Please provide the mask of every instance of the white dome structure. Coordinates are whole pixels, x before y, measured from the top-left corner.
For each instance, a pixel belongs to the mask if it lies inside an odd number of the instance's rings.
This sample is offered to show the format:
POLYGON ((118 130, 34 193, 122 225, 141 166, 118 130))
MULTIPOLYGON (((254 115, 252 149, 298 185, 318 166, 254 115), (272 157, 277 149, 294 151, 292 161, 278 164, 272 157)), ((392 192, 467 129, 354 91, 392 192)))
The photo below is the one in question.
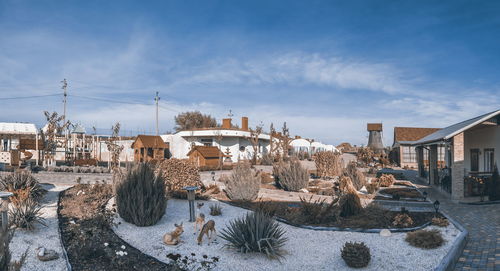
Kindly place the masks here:
POLYGON ((312 153, 318 153, 316 152, 326 151, 327 149, 326 145, 320 142, 313 142, 312 144, 311 142, 312 153))
POLYGON ((298 153, 303 152, 310 153, 311 149, 311 144, 308 140, 300 138, 299 139, 295 139, 290 142, 290 146, 292 147, 294 153, 298 153))
POLYGON ((335 146, 333 145, 326 145, 326 151, 330 151, 336 153, 338 153, 339 152, 335 146))

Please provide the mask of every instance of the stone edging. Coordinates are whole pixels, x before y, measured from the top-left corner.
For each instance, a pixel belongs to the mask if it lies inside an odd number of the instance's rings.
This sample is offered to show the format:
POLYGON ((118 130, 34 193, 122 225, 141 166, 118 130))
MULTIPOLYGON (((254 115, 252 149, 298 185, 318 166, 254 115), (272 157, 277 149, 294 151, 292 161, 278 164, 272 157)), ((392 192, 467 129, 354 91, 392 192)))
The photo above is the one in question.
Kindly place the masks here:
POLYGON ((496 200, 498 201, 491 201, 475 202, 459 202, 461 201, 457 202, 460 204, 467 205, 487 205, 500 204, 500 200, 496 200))
POLYGON ((456 238, 454 243, 451 248, 445 256, 440 262, 438 266, 433 270, 437 271, 449 271, 453 270, 458 259, 462 253, 465 246, 468 240, 468 232, 462 225, 445 213, 446 212, 440 211, 456 228, 458 228, 461 232, 457 238, 456 238))
MULTIPOLYGON (((279 217, 275 217, 275 221, 276 220, 285 224, 296 227, 310 230, 321 231, 344 231, 364 233, 380 233, 381 229, 373 229, 351 228, 328 227, 326 226, 313 226, 297 224, 291 222, 285 219, 279 217)), ((408 228, 388 228, 389 231, 394 232, 409 232, 425 228, 431 224, 431 222, 428 222, 416 227, 408 228)), ((252 209, 244 207, 239 206, 233 203, 226 201, 220 201, 229 205, 240 208, 248 210, 253 211, 252 209)), ((218 201, 220 200, 214 199, 218 201)))
POLYGON ((69 261, 69 260, 66 249, 65 249, 63 241, 62 236, 61 224, 59 218, 60 209, 60 205, 62 193, 69 189, 73 187, 74 186, 71 186, 63 190, 59 191, 58 198, 57 206, 58 234, 59 239, 61 247, 62 247, 63 255, 65 259, 66 263, 66 266, 68 271, 72 271, 72 267, 69 261))

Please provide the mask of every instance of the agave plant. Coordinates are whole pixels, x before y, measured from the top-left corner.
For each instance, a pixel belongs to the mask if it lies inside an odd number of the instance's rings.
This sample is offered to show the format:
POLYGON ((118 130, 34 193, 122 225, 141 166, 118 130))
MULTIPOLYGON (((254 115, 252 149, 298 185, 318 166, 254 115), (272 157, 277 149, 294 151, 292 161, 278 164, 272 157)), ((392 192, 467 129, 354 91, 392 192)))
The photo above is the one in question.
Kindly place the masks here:
POLYGON ((34 230, 36 223, 46 226, 44 218, 42 217, 41 208, 42 208, 33 198, 29 198, 25 201, 14 204, 12 209, 10 211, 10 215, 12 224, 19 228, 29 230, 29 231, 34 230))
POLYGON ((270 258, 278 258, 283 257, 281 249, 288 240, 285 236, 285 230, 273 219, 262 212, 249 212, 243 217, 233 220, 227 228, 223 229, 220 236, 230 243, 225 246, 237 249, 242 253, 253 252, 258 252, 266 254, 270 258))
POLYGON ((14 199, 16 199, 18 195, 19 191, 25 190, 29 191, 29 197, 37 201, 43 196, 46 191, 41 186, 37 180, 33 176, 30 172, 24 171, 19 172, 15 172, 2 177, 0 177, 0 191, 8 191, 14 193, 14 199))

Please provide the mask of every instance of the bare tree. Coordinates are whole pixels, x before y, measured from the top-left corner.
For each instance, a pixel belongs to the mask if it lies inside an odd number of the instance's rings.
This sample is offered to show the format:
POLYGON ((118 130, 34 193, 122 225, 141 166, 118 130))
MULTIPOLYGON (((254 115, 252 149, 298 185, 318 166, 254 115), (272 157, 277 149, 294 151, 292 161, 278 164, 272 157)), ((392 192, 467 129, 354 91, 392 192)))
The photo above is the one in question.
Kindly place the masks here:
POLYGON ((113 175, 113 185, 115 185, 117 181, 121 176, 120 163, 119 159, 120 155, 124 148, 124 146, 119 145, 117 142, 119 138, 120 127, 120 123, 118 122, 112 126, 112 134, 110 138, 106 141, 107 148, 111 157, 110 161, 110 165, 113 175))
POLYGON ((215 118, 208 114, 203 114, 198 111, 188 111, 190 112, 185 112, 178 114, 175 118, 176 127, 175 128, 176 131, 188 130, 198 128, 209 128, 218 126, 217 122, 215 118))
POLYGON ((263 129, 263 125, 261 124, 257 126, 256 127, 255 129, 251 128, 249 129, 250 133, 250 137, 248 137, 249 140, 252 146, 253 150, 252 164, 254 164, 254 166, 257 162, 257 156, 259 152, 259 137, 262 133, 263 129))
POLYGON ((289 135, 289 130, 286 124, 286 122, 284 122, 281 133, 279 136, 280 146, 283 153, 283 155, 282 155, 284 159, 288 158, 288 152, 290 145, 291 139, 289 135))
POLYGON ((58 146, 57 138, 56 137, 64 131, 70 125, 69 121, 62 123, 65 118, 64 116, 59 116, 57 112, 48 113, 50 112, 44 110, 44 114, 47 121, 47 127, 46 131, 42 134, 42 138, 44 142, 44 159, 43 163, 47 165, 51 164, 54 160, 56 151, 58 146))

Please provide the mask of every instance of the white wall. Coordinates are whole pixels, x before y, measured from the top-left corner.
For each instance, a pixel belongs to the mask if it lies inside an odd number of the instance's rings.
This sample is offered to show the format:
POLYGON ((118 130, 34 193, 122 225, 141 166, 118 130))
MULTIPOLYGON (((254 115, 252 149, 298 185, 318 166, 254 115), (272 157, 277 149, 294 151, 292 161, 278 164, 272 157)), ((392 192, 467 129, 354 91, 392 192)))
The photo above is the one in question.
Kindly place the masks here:
POLYGON ((470 159, 470 149, 480 149, 479 162, 479 171, 484 171, 484 148, 494 148, 495 162, 500 167, 500 126, 492 126, 488 127, 474 130, 469 130, 464 133, 464 165, 467 173, 470 171, 471 164, 470 159))
MULTIPOLYGON (((251 143, 247 138, 230 136, 226 137, 223 137, 219 145, 215 137, 211 136, 190 136, 192 135, 183 136, 179 134, 171 134, 167 135, 161 135, 162 139, 170 144, 170 149, 173 158, 184 159, 188 158, 187 154, 190 150, 192 144, 202 146, 201 139, 213 139, 213 146, 219 147, 223 153, 226 153, 228 147, 229 149, 232 162, 236 162, 240 159, 251 159, 253 156, 253 149, 251 143), (240 151, 240 147, 245 146, 245 151, 240 151)), ((260 154, 269 152, 269 140, 260 139, 260 154)))

